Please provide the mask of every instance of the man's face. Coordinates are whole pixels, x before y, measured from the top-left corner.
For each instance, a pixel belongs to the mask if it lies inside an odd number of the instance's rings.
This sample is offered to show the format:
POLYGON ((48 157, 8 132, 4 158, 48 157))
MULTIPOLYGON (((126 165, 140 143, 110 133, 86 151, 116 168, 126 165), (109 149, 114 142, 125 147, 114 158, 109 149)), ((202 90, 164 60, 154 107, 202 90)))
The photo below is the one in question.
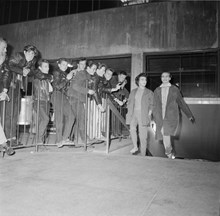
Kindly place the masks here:
POLYGON ((0 41, 0 58, 5 58, 6 56, 7 49, 7 45, 6 42, 2 41, 1 43, 0 41))
POLYGON ((96 72, 97 67, 94 63, 92 66, 87 68, 87 71, 90 73, 88 74, 94 75, 95 71, 96 72))
POLYGON ((112 77, 113 72, 112 71, 107 69, 104 76, 105 76, 106 80, 110 80, 112 77))
POLYGON ((147 83, 147 81, 146 77, 140 77, 139 80, 139 87, 145 87, 147 83))
POLYGON ((63 61, 59 64, 58 65, 61 71, 66 71, 68 67, 68 62, 64 61, 63 61))
POLYGON ((107 67, 102 66, 104 67, 102 67, 99 69, 97 69, 97 73, 101 76, 103 76, 105 72, 106 68, 107 67))
POLYGON ((169 73, 164 72, 163 74, 162 72, 161 79, 162 83, 164 83, 165 84, 170 82, 171 78, 169 73))
POLYGON ((48 74, 49 70, 49 64, 45 62, 44 61, 41 65, 40 67, 39 65, 39 69, 40 69, 42 73, 48 74))
POLYGON ((123 83, 125 81, 126 77, 124 74, 120 74, 119 73, 118 78, 119 83, 123 83))
POLYGON ((86 66, 86 60, 82 61, 79 61, 78 65, 78 69, 79 71, 84 70, 85 70, 86 66))
POLYGON ((35 55, 34 51, 30 50, 28 51, 24 51, 25 58, 27 61, 28 62, 32 61, 35 56, 35 55))

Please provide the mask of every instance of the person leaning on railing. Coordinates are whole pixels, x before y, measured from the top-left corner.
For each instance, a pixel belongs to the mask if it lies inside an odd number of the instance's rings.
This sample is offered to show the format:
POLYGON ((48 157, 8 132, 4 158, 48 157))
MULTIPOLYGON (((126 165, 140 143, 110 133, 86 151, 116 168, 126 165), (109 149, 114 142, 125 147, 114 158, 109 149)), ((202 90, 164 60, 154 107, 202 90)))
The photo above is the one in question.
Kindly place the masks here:
MULTIPOLYGON (((47 126, 49 122, 50 97, 50 93, 54 90, 53 89, 50 83, 51 79, 41 80, 37 78, 36 77, 33 81, 33 98, 34 102, 33 105, 35 111, 37 115, 38 125, 37 123, 38 128, 37 132, 38 137, 37 138, 37 142, 38 144, 42 144, 45 142, 45 138, 47 126)), ((38 69, 37 73, 41 76, 42 76, 49 73, 49 63, 46 59, 41 59, 38 63, 38 69)))
POLYGON ((114 101, 115 97, 116 98, 114 94, 111 93, 115 92, 119 90, 121 86, 120 87, 120 83, 119 83, 114 87, 112 86, 111 81, 114 71, 115 70, 111 68, 107 68, 104 75, 104 79, 102 83, 103 84, 99 86, 100 92, 104 97, 109 97, 110 100, 114 101))
POLYGON ((70 82, 67 78, 66 70, 68 69, 68 60, 64 58, 60 58, 57 62, 57 65, 55 69, 54 67, 53 74, 53 80, 52 84, 53 88, 53 92, 51 96, 51 100, 52 102, 55 115, 56 135, 56 141, 57 145, 59 148, 68 143, 70 144, 72 143, 69 138, 75 119, 75 115, 72 109, 69 101, 67 96, 67 90, 70 82))
POLYGON ((97 69, 98 65, 98 64, 92 61, 88 61, 87 63, 86 70, 87 71, 89 75, 88 84, 88 89, 90 89, 94 91, 94 94, 88 95, 91 99, 94 99, 97 105, 101 112, 104 112, 105 110, 103 106, 102 105, 101 97, 100 97, 98 89, 97 90, 98 83, 100 80, 99 76, 95 73, 97 69))
POLYGON ((127 78, 126 80, 127 74, 125 71, 121 71, 116 75, 118 76, 113 76, 113 77, 110 82, 113 87, 116 87, 118 83, 120 85, 120 89, 112 94, 115 96, 114 100, 117 107, 119 106, 120 107, 125 106, 127 102, 129 96, 129 92, 128 91, 125 87, 125 86, 127 83, 127 78))
MULTIPOLYGON (((6 56, 7 48, 7 43, 4 39, 0 38, 0 107, 4 108, 3 107, 3 101, 8 101, 10 100, 7 93, 9 88, 11 79, 10 72, 8 68, 7 61, 7 54, 6 56)), ((13 155, 15 152, 13 149, 8 146, 6 137, 3 129, 1 123, 0 124, 0 151, 2 154, 3 157, 5 152, 9 155, 13 155)), ((5 117, 0 115, 2 121, 4 121, 5 117)), ((0 109, 2 114, 3 115, 4 115, 3 110, 0 109)))
MULTIPOLYGON (((36 47, 31 45, 27 45, 26 47, 25 45, 23 52, 17 52, 12 55, 9 59, 9 69, 12 75, 12 80, 10 86, 11 87, 9 92, 10 102, 6 104, 6 111, 5 126, 6 130, 5 130, 7 138, 14 137, 18 138, 17 135, 18 132, 16 127, 20 108, 21 90, 26 91, 28 79, 24 78, 33 74, 35 69, 35 64, 37 60, 38 52, 37 48, 36 47)), ((17 145, 18 142, 15 139, 12 144, 13 145, 17 145)))

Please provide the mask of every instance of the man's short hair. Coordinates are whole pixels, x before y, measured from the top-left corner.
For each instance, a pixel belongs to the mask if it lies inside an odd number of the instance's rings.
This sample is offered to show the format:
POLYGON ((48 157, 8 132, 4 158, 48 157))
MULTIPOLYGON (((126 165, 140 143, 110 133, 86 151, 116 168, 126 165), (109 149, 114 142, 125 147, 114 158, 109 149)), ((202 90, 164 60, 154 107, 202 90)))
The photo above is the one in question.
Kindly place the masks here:
POLYGON ((57 64, 60 64, 64 61, 68 63, 68 60, 65 58, 60 58, 57 60, 57 64))
POLYGON ((7 44, 7 42, 4 38, 0 37, 0 43, 4 42, 5 43, 7 44))
POLYGON ((103 63, 98 62, 98 69, 102 69, 100 68, 105 67, 106 70, 107 66, 107 65, 103 63))
POLYGON ((127 76, 127 73, 124 71, 119 71, 118 75, 122 75, 127 76))
POLYGON ((88 60, 84 57, 82 57, 78 59, 78 63, 82 61, 86 61, 88 60))
POLYGON ((40 66, 41 67, 43 63, 45 63, 49 64, 49 61, 45 59, 40 59, 38 62, 38 66, 40 66))
POLYGON ((87 61, 87 67, 91 68, 93 65, 97 65, 95 66, 98 67, 98 64, 95 62, 91 60, 89 61, 87 61))
POLYGON ((106 68, 106 71, 109 70, 113 73, 116 71, 114 69, 109 67, 110 68, 106 68))
POLYGON ((140 76, 141 77, 145 77, 147 81, 147 74, 145 73, 141 73, 135 78, 135 82, 138 87, 139 85, 140 76))
POLYGON ((39 53, 36 47, 32 45, 27 45, 24 47, 24 51, 28 52, 33 51, 35 56, 38 56, 39 53))

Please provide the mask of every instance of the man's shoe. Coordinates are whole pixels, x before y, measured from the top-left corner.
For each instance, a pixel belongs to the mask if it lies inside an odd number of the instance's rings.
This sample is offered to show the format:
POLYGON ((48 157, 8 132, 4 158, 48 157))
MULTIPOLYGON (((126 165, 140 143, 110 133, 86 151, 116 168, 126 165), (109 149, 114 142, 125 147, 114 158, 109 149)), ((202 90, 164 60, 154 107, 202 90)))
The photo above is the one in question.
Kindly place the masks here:
POLYGON ((138 148, 134 147, 134 148, 130 150, 130 153, 134 154, 135 153, 138 151, 138 148))
POLYGON ((9 147, 6 145, 0 145, 0 151, 2 155, 3 158, 5 153, 9 156, 11 156, 15 154, 15 150, 14 152, 13 148, 9 147))
POLYGON ((172 153, 171 153, 166 156, 170 159, 175 159, 175 155, 172 153))
POLYGON ((60 148, 64 147, 63 146, 63 142, 62 141, 58 143, 57 142, 57 147, 60 148))
POLYGON ((12 149, 14 148, 6 147, 5 147, 7 155, 10 156, 14 155, 15 153, 16 152, 12 149))

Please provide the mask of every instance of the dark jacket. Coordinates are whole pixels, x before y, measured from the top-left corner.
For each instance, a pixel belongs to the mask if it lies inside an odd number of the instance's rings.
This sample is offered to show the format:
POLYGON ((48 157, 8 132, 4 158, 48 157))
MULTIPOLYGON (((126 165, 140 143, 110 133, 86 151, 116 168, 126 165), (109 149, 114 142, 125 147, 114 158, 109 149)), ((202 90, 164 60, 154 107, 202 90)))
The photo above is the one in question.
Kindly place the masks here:
POLYGON ((155 121, 156 125, 156 139, 161 140, 163 139, 161 131, 161 130, 163 126, 164 131, 164 135, 169 136, 169 135, 173 136, 176 135, 177 130, 179 123, 179 108, 181 108, 188 118, 193 117, 193 115, 190 110, 188 106, 185 102, 181 94, 179 89, 175 86, 171 84, 167 98, 166 110, 164 119, 163 120, 162 113, 162 104, 161 87, 156 88, 154 92, 154 100, 153 117, 155 121))
POLYGON ((96 73, 94 75, 95 79, 94 77, 94 91, 96 92, 94 98, 95 96, 96 103, 99 104, 97 105, 102 104, 102 94, 101 89, 104 84, 103 83, 105 82, 105 78, 100 76, 96 73))
POLYGON ((100 95, 104 98, 108 98, 107 97, 114 103, 114 99, 117 97, 111 92, 113 91, 111 91, 113 87, 111 81, 112 80, 106 80, 105 76, 104 78, 103 76, 102 83, 100 83, 99 88, 100 95))
POLYGON ((12 76, 11 77, 11 73, 8 66, 8 63, 7 58, 0 66, 0 91, 1 93, 4 88, 9 89, 12 76))
POLYGON ((66 72, 61 70, 57 67, 53 72, 53 80, 52 85, 54 90, 57 91, 62 91, 64 94, 67 90, 67 87, 69 83, 69 82, 66 78, 66 74, 67 76, 66 72))
POLYGON ((89 77, 88 84, 88 89, 90 89, 94 91, 95 93, 93 95, 89 95, 90 98, 95 100, 95 101, 97 105, 102 104, 101 95, 100 97, 99 88, 100 82, 102 79, 100 78, 103 78, 99 76, 95 73, 94 75, 90 75, 89 77))
MULTIPOLYGON (((14 73, 13 83, 17 83, 17 76, 14 75, 23 75, 23 68, 31 69, 28 75, 29 79, 29 81, 31 81, 36 78, 41 80, 48 79, 52 79, 52 76, 49 74, 45 74, 39 71, 40 70, 35 68, 36 62, 36 58, 29 62, 25 59, 25 57, 24 53, 20 52, 17 53, 16 53, 9 59, 9 63, 8 63, 10 71, 14 73)), ((24 80, 22 76, 22 86, 24 86, 24 80)))
POLYGON ((30 69, 30 73, 27 75, 32 76, 34 73, 36 61, 35 57, 32 61, 28 62, 26 61, 24 53, 20 52, 17 53, 15 53, 9 60, 9 67, 11 71, 17 74, 23 75, 23 68, 27 68, 30 69))
POLYGON ((33 98, 34 100, 38 100, 38 97, 40 101, 49 101, 50 99, 49 85, 49 81, 48 80, 44 80, 34 79, 33 84, 33 98))
MULTIPOLYGON (((121 90, 121 87, 118 91, 111 93, 113 94, 115 98, 120 99, 118 100, 123 101, 124 99, 128 100, 129 96, 129 92, 125 87, 123 88, 121 90)), ((115 88, 119 82, 118 77, 119 76, 113 76, 111 80, 110 81, 113 88, 115 88)))
POLYGON ((88 90, 87 88, 86 90, 86 82, 89 81, 90 77, 90 75, 84 70, 80 71, 78 71, 71 81, 70 85, 68 89, 67 95, 74 98, 79 100, 80 101, 84 103, 86 102, 86 97, 88 90))
POLYGON ((15 53, 9 60, 9 63, 8 63, 10 71, 13 72, 12 76, 12 81, 15 86, 20 82, 21 86, 21 90, 22 89, 25 91, 27 91, 27 87, 25 84, 25 79, 26 81, 26 82, 33 81, 34 78, 42 80, 47 79, 52 79, 52 76, 49 74, 45 74, 40 72, 38 68, 37 70, 35 67, 36 63, 36 58, 33 58, 33 60, 28 62, 27 61, 25 58, 25 57, 24 53, 20 52, 17 52, 19 53, 15 53), (27 77, 23 77, 23 68, 31 69, 30 70, 30 72, 29 72, 27 77), (21 80, 19 80, 17 75, 21 75, 21 80), (26 86, 25 88, 23 87, 26 86))

